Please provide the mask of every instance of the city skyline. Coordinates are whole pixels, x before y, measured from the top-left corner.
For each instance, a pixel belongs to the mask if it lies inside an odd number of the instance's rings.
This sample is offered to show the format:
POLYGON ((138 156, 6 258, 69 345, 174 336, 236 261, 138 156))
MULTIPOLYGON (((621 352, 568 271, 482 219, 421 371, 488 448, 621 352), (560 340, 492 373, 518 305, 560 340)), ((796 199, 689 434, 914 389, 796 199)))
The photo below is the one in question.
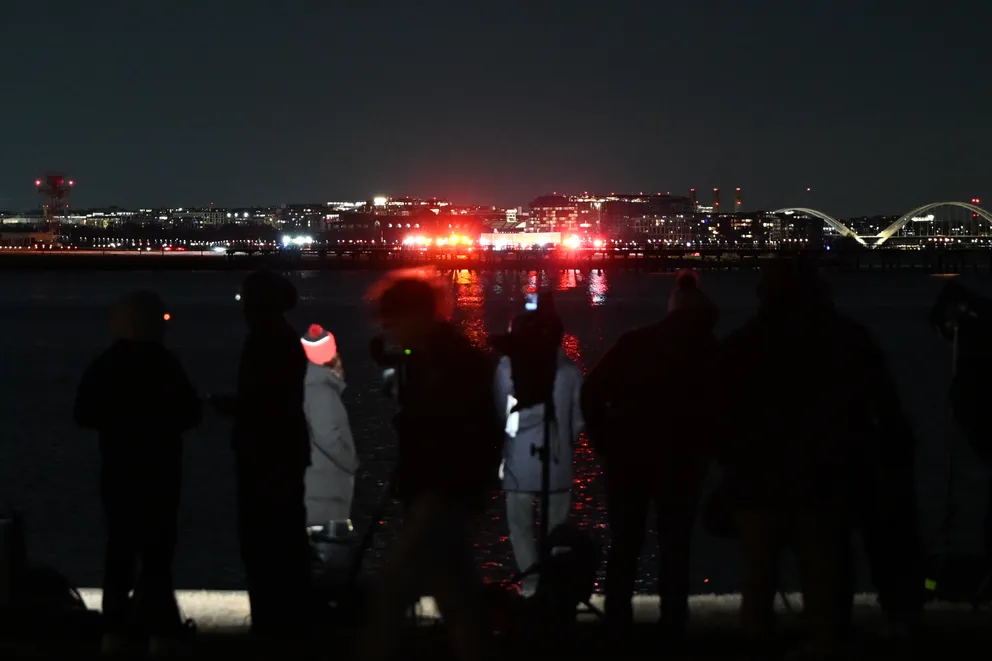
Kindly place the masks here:
MULTIPOLYGON (((647 198, 658 196, 668 196, 697 202, 696 209, 721 214, 765 212, 788 208, 812 208, 836 218, 896 217, 907 210, 928 203, 937 198, 911 205, 905 209, 871 213, 831 214, 829 209, 818 207, 814 204, 815 197, 809 189, 803 191, 805 198, 794 204, 772 204, 766 207, 756 207, 747 203, 746 191, 739 187, 699 191, 694 187, 684 192, 668 190, 664 192, 652 191, 612 191, 608 193, 552 191, 530 196, 529 201, 522 204, 485 204, 471 203, 437 195, 418 196, 408 195, 391 196, 381 195, 341 197, 332 201, 292 201, 273 204, 174 204, 156 205, 142 204, 127 206, 119 204, 89 205, 78 204, 75 197, 68 201, 68 212, 117 209, 124 211, 159 210, 176 210, 221 211, 251 209, 281 209, 293 207, 323 206, 333 210, 339 210, 350 204, 355 211, 362 205, 376 205, 379 201, 392 203, 406 200, 424 204, 433 201, 459 208, 491 209, 495 211, 518 210, 526 211, 541 198, 556 196, 575 199, 606 198, 618 196, 640 196, 647 198)), ((0 214, 33 216, 41 214, 45 201, 36 194, 33 204, 26 208, 0 208, 0 214)), ((981 206, 982 198, 973 195, 965 199, 945 201, 969 203, 981 206)))

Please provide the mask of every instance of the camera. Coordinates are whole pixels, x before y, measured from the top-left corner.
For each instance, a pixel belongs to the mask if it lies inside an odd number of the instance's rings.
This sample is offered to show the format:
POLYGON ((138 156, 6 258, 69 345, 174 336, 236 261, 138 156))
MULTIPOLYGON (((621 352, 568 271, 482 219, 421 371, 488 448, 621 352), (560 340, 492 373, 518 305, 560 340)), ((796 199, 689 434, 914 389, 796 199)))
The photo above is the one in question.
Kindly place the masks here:
POLYGON ((386 396, 395 398, 399 403, 410 377, 409 360, 412 354, 411 350, 391 345, 381 336, 375 336, 370 343, 370 354, 374 362, 383 369, 383 392, 386 396))
POLYGON ((498 352, 510 358, 516 411, 549 402, 553 391, 558 364, 558 353, 564 333, 562 322, 554 310, 553 302, 549 295, 529 294, 525 303, 525 311, 514 317, 508 333, 491 337, 490 344, 498 352))

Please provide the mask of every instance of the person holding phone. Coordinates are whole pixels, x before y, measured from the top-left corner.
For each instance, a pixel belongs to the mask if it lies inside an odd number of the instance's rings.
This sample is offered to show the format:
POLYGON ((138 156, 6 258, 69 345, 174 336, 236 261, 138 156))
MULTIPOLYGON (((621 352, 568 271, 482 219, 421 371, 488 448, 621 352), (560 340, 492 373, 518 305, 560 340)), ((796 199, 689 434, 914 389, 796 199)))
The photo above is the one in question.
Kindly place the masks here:
MULTIPOLYGON (((574 449, 584 426, 580 402, 583 375, 578 365, 567 356, 561 345, 564 333, 562 324, 547 298, 539 302, 539 296, 533 293, 526 300, 524 313, 515 319, 509 334, 499 341, 497 348, 506 352, 497 366, 494 388, 498 410, 502 413, 505 436, 500 476, 506 496, 506 506, 509 535, 517 566, 522 573, 532 570, 540 557, 535 534, 534 504, 542 495, 542 458, 533 449, 547 443, 549 451, 548 522, 541 522, 551 531, 565 522, 570 509, 574 449), (546 403, 521 402, 518 387, 539 376, 516 371, 531 372, 543 359, 529 360, 529 351, 536 350, 543 355, 545 350, 534 345, 546 342, 550 361, 549 374, 553 413, 546 435, 546 403)), ((522 580, 521 594, 526 597, 534 596, 539 586, 540 573, 539 569, 522 580)))

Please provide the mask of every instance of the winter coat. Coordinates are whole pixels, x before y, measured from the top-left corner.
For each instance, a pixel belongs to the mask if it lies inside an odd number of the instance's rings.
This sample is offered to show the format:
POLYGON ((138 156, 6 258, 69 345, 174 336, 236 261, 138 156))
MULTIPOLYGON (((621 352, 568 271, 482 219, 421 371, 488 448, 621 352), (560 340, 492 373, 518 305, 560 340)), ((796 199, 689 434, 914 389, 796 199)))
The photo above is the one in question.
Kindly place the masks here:
POLYGON ((405 373, 398 399, 399 409, 393 421, 398 440, 398 462, 391 480, 394 495, 407 506, 424 495, 431 494, 476 510, 484 509, 491 488, 495 486, 500 461, 501 429, 493 397, 493 366, 486 355, 470 343, 466 337, 449 323, 439 323, 405 359, 400 369, 405 373))
POLYGON ((241 479, 253 483, 271 483, 275 479, 296 480, 310 463, 310 446, 306 420, 303 410, 304 382, 308 362, 298 335, 282 318, 261 322, 250 328, 241 355, 234 412, 233 446, 241 479))
POLYGON ((661 322, 625 333, 589 374, 583 390, 583 412, 593 447, 608 466, 625 469, 625 474, 642 473, 645 480, 656 481, 669 470, 679 474, 710 460, 719 432, 719 406, 714 405, 713 391, 718 380, 719 344, 713 332, 718 316, 715 307, 700 307, 671 311, 661 322))
MULTIPOLYGON (((532 453, 532 447, 544 445, 544 405, 542 404, 511 414, 507 399, 513 396, 513 384, 510 357, 503 356, 497 368, 495 382, 497 406, 507 431, 504 444, 503 487, 505 491, 537 492, 541 490, 541 461, 538 455, 532 453)), ((571 489, 573 473, 573 448, 584 426, 580 404, 583 376, 578 366, 566 356, 563 350, 559 350, 558 369, 554 385, 554 397, 555 418, 550 427, 550 475, 549 488, 551 492, 562 492, 571 489)))
POLYGON ((359 464, 346 409, 341 398, 345 383, 339 373, 326 366, 309 363, 306 374, 304 408, 309 431, 311 447, 311 464, 306 473, 306 494, 308 522, 313 525, 350 519, 356 472, 359 464))
POLYGON ((882 356, 866 329, 826 305, 800 302, 763 307, 755 318, 727 338, 723 346, 722 397, 727 433, 721 448, 721 459, 734 476, 737 505, 769 510, 826 508, 833 511, 850 505, 856 470, 865 464, 866 454, 882 447, 874 441, 880 432, 885 446, 912 441, 899 407, 897 392, 887 375, 882 356))
POLYGON ((80 427, 96 430, 99 434, 104 482, 146 486, 153 480, 156 488, 177 488, 181 473, 182 433, 198 425, 201 419, 201 403, 179 360, 162 343, 119 340, 100 355, 86 370, 79 386, 74 407, 74 419, 80 427), (159 484, 159 480, 169 483, 169 487, 159 484))

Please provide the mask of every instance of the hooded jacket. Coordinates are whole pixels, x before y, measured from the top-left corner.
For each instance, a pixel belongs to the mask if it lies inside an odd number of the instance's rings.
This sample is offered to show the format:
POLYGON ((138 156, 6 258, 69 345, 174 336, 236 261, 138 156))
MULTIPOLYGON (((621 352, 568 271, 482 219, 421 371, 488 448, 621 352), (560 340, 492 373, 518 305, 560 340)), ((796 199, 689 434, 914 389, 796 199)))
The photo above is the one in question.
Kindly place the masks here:
MULTIPOLYGON (((544 405, 540 404, 512 414, 508 413, 513 406, 507 402, 514 393, 510 357, 504 356, 497 367, 495 381, 496 405, 501 414, 506 434, 503 450, 504 467, 502 484, 505 491, 537 492, 541 490, 541 459, 530 450, 544 444, 544 405)), ((565 355, 565 351, 559 348, 557 373, 554 384, 555 419, 550 427, 550 477, 549 488, 551 492, 567 491, 571 488, 573 473, 573 448, 584 426, 581 410, 580 399, 583 377, 580 368, 565 355)))
POLYGON ((350 519, 354 491, 355 476, 359 463, 346 409, 341 397, 346 384, 339 373, 326 366, 309 363, 306 371, 304 408, 308 427, 311 446, 311 464, 306 473, 306 496, 309 524, 319 524, 350 519))

